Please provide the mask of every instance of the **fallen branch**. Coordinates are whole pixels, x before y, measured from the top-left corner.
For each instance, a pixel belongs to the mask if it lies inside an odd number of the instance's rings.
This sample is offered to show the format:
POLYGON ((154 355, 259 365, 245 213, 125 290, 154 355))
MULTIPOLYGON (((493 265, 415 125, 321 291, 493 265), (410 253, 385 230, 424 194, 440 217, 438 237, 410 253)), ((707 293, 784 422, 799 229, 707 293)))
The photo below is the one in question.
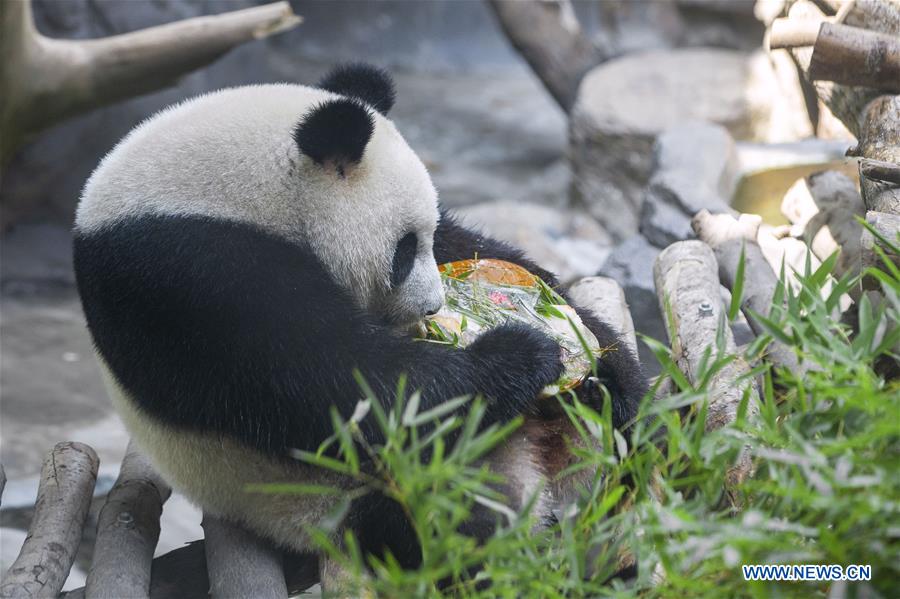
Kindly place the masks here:
MULTIPOLYGON (((701 376, 700 367, 708 351, 714 357, 720 349, 727 354, 735 354, 736 348, 733 337, 727 323, 719 291, 718 266, 712 250, 702 241, 690 240, 675 243, 661 252, 654 263, 654 280, 662 314, 672 337, 669 341, 678 366, 693 386, 699 384, 701 376), (719 325, 723 326, 724 347, 716 348, 719 325)), ((753 383, 748 376, 750 368, 740 357, 716 371, 709 382, 709 403, 706 430, 716 430, 736 421, 738 407, 745 393, 749 393, 748 415, 757 410, 758 400, 753 383)), ((745 451, 727 474, 726 483, 730 490, 753 471, 749 453, 745 451)))
POLYGON ((784 18, 777 18, 772 22, 769 37, 769 49, 786 49, 811 46, 815 43, 823 22, 812 19, 784 18))
POLYGON ((274 546, 239 527, 205 514, 202 523, 206 539, 205 547, 210 586, 210 595, 214 598, 244 597, 265 598, 288 598, 288 591, 286 586, 282 555, 274 546))
POLYGON ((100 513, 92 564, 86 582, 86 594, 91 597, 114 599, 124 597, 148 597, 149 593, 153 555, 160 533, 160 519, 163 504, 171 493, 170 488, 154 470, 145 457, 139 453, 131 441, 122 463, 120 473, 100 513))
POLYGON ((0 165, 5 165, 16 149, 37 133, 66 118, 118 100, 138 95, 173 84, 183 75, 212 62, 236 46, 248 41, 260 39, 296 26, 300 21, 285 1, 212 16, 198 17, 125 34, 98 39, 80 40, 51 39, 40 34, 34 26, 30 0, 0 2, 0 47, 4 58, 0 72, 0 127, 4 132, 0 146, 0 165))
POLYGON ((522 2, 515 0, 489 0, 489 4, 493 10, 505 34, 515 49, 519 52, 563 110, 568 113, 574 103, 580 81, 586 72, 601 62, 604 58, 590 40, 581 30, 569 0, 549 0, 522 2))
POLYGON ((4 577, 0 589, 2 599, 17 598, 56 597, 62 588, 71 568, 81 537, 96 480, 99 461, 93 449, 81 443, 68 442, 57 444, 43 463, 33 519, 24 544, 16 560, 4 577))

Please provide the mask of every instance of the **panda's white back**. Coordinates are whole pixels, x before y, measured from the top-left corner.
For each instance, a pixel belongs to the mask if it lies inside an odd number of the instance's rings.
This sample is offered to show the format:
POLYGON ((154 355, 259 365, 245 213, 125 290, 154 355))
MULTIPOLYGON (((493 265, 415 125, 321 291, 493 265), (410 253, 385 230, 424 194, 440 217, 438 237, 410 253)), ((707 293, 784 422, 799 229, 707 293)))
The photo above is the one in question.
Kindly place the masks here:
POLYGON ((284 134, 295 126, 300 115, 311 106, 335 96, 325 91, 298 85, 272 84, 225 89, 187 100, 162 111, 140 124, 105 157, 86 184, 76 216, 76 228, 92 229, 111 221, 148 213, 167 214, 196 214, 262 223, 288 233, 292 217, 283 210, 283 205, 293 199, 295 185, 285 186, 291 176, 290 163, 296 161, 297 150, 290 137, 284 134))

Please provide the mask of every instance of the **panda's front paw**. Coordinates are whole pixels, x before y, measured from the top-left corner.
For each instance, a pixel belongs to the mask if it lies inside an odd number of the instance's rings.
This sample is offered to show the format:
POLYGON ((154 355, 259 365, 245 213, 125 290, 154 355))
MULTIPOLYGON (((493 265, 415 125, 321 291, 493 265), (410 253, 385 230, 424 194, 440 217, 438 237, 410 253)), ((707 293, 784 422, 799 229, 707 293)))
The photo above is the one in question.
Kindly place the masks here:
POLYGON ((476 359, 477 366, 488 379, 494 389, 494 397, 505 398, 523 408, 533 402, 543 388, 559 379, 563 372, 560 347, 556 341, 534 328, 523 324, 509 323, 486 332, 469 346, 468 350, 476 359))

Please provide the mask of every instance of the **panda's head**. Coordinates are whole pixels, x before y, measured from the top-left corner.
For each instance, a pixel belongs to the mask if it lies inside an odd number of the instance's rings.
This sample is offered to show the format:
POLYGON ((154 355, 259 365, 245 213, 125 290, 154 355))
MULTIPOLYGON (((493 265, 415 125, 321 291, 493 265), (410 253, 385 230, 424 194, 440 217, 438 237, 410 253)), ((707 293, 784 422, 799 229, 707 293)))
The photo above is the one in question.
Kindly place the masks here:
POLYGON ((367 309, 379 314, 390 323, 403 326, 437 311, 443 303, 443 291, 432 249, 433 240, 438 218, 437 195, 424 166, 386 117, 394 101, 393 83, 383 70, 357 64, 337 68, 325 77, 318 87, 341 96, 318 102, 308 109, 293 130, 293 138, 301 155, 300 169, 303 173, 305 209, 318 216, 306 222, 316 225, 306 232, 307 239, 323 261, 367 309))
POLYGON ((383 71, 364 65, 351 65, 333 70, 317 87, 283 84, 250 86, 228 89, 202 96, 164 110, 135 129, 103 160, 86 185, 76 219, 76 228, 85 233, 144 215, 199 216, 240 222, 306 247, 316 255, 334 280, 354 298, 360 307, 403 327, 440 308, 444 294, 431 247, 438 218, 437 195, 425 167, 386 116, 393 103, 393 83, 383 71))

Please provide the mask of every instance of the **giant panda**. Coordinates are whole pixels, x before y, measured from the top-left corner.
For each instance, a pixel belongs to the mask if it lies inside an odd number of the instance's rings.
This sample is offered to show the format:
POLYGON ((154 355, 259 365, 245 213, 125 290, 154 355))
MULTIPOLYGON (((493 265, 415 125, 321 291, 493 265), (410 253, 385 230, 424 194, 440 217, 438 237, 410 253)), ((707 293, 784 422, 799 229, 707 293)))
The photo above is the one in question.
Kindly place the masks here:
MULTIPOLYGON (((256 85, 220 90, 171 106, 136 127, 100 163, 84 187, 74 228, 74 266, 86 321, 111 398, 127 429, 167 481, 206 512, 241 525, 291 551, 312 551, 305 529, 331 510, 331 497, 245 493, 248 482, 303 481, 342 486, 348 482, 290 458, 292 448, 313 451, 332 433, 331 406, 348 419, 362 395, 352 375, 356 368, 386 405, 393 397, 399 375, 407 374, 408 388, 421 390, 423 411, 456 396, 480 394, 488 401, 483 426, 527 415, 525 425, 489 456, 490 466, 508 477, 504 490, 517 508, 549 480, 536 508, 549 521, 565 490, 551 480, 566 464, 565 418, 534 407, 540 390, 562 371, 557 343, 530 327, 510 324, 488 331, 464 350, 414 341, 409 326, 441 308, 443 296, 437 264, 476 256, 513 261, 557 287, 558 280, 513 248, 461 225, 439 207, 437 193, 423 164, 386 116, 394 103, 394 86, 385 71, 364 65, 339 66, 315 87, 289 84, 256 85)), ((353 530, 365 552, 391 551, 408 568, 418 564, 418 547, 401 510, 384 498, 368 495, 354 503, 343 524, 353 530)), ((598 375, 611 394, 614 425, 622 427, 632 420, 646 388, 638 361, 608 325, 575 306, 602 346, 617 348, 600 359, 598 375)), ((585 385, 578 393, 597 408, 604 398, 597 385, 585 385)), ((379 430, 368 417, 359 424, 370 443, 379 442, 379 430)), ((484 516, 466 525, 473 535, 485 535, 491 518, 484 516)))

